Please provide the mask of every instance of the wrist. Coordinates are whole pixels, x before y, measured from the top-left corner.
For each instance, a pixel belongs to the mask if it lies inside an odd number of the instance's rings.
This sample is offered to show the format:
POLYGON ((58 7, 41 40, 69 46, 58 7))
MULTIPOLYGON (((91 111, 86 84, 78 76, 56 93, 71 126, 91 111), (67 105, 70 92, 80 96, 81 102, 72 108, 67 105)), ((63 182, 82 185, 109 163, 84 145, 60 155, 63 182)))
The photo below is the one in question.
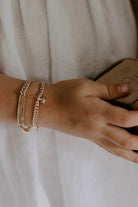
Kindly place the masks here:
MULTIPOLYGON (((47 99, 45 104, 40 103, 39 105, 38 116, 38 126, 46 127, 50 127, 53 120, 55 108, 53 102, 54 104, 54 84, 52 84, 46 83, 42 97, 47 99)), ((36 96, 38 93, 40 85, 40 80, 39 82, 35 81, 33 81, 29 86, 26 92, 25 98, 24 119, 24 125, 27 126, 32 126, 32 122, 33 118, 34 108, 36 100, 36 96)), ((13 111, 13 116, 15 117, 11 119, 15 119, 17 124, 17 112, 18 103, 19 93, 22 87, 26 80, 16 79, 16 81, 13 81, 11 85, 12 85, 11 91, 12 91, 10 100, 15 103, 12 104, 14 108, 12 111, 13 111)))
MULTIPOLYGON (((52 94, 53 84, 50 84, 46 83, 42 97, 46 99, 46 103, 45 104, 39 103, 38 116, 38 121, 37 123, 39 127, 44 126, 42 127, 47 127, 49 126, 51 110, 52 110, 52 94)), ((34 108, 36 100, 36 96, 38 93, 40 85, 41 82, 35 82, 35 81, 31 83, 26 93, 25 109, 24 120, 24 124, 27 126, 32 126, 32 122, 33 118, 34 108)))
POLYGON ((54 123, 55 118, 55 114, 56 108, 54 104, 55 102, 54 98, 55 100, 55 92, 54 88, 55 84, 46 84, 44 90, 44 94, 43 92, 42 98, 45 98, 46 99, 46 103, 44 104, 40 103, 39 105, 38 120, 38 126, 43 127, 51 128, 52 126, 53 121, 54 123))
MULTIPOLYGON (((17 124, 17 109, 18 105, 19 93, 22 87, 25 82, 25 80, 19 79, 5 75, 6 74, 0 74, 0 89, 1 93, 0 102, 0 121, 9 122, 11 122, 17 124)), ((36 97, 35 97, 38 93, 40 85, 40 82, 33 81, 29 86, 29 87, 26 92, 25 98, 24 119, 24 125, 27 126, 32 126, 32 123, 34 108, 36 97)), ((42 97, 44 98, 48 97, 48 104, 45 103, 44 105, 40 103, 39 107, 38 116, 38 126, 43 126, 47 127, 49 123, 50 118, 50 114, 54 111, 52 107, 53 105, 52 97, 53 85, 55 84, 50 84, 46 83, 42 97)))
POLYGON ((32 123, 33 117, 34 107, 36 99, 36 97, 35 97, 37 94, 39 90, 40 83, 38 82, 33 81, 30 85, 26 92, 25 98, 24 115, 24 125, 27 126, 31 126, 32 128, 32 123))

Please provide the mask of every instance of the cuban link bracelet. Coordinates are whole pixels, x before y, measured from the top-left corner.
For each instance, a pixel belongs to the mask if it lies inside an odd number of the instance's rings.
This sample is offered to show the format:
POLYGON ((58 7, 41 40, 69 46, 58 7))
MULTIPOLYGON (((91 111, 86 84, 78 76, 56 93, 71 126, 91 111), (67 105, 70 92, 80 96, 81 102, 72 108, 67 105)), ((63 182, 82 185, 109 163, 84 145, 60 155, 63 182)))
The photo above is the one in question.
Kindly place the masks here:
POLYGON ((18 127, 20 127, 23 131, 28 132, 30 131, 32 127, 28 126, 30 127, 25 128, 24 125, 24 113, 25 99, 25 95, 28 88, 32 81, 33 82, 32 80, 31 80, 26 80, 23 86, 20 91, 19 96, 18 102, 17 117, 17 123, 18 127))
POLYGON ((33 121, 32 126, 38 129, 37 130, 38 132, 39 127, 37 121, 38 123, 38 116, 39 106, 39 102, 42 102, 40 103, 45 104, 47 100, 45 98, 41 98, 42 94, 43 96, 44 88, 46 84, 43 80, 40 85, 39 91, 37 95, 36 96, 37 100, 36 100, 34 108, 33 120, 32 123, 33 121))

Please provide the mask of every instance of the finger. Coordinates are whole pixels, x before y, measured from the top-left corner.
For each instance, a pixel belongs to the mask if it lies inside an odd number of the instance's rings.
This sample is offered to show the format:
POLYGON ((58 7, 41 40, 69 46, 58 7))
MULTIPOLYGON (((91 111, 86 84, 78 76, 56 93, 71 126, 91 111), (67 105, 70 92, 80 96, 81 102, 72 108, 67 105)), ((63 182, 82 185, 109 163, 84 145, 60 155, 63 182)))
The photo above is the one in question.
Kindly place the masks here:
POLYGON ((97 82, 96 81, 96 86, 95 84, 96 88, 97 96, 100 98, 109 100, 121 97, 121 96, 125 96, 128 95, 129 91, 129 85, 124 83, 109 83, 105 84, 97 82))
POLYGON ((98 142, 95 143, 97 144, 103 148, 107 151, 113 154, 123 158, 127 160, 131 161, 135 163, 138 163, 138 153, 135 152, 131 150, 123 149, 120 147, 119 147, 113 143, 108 140, 109 139, 104 138, 100 138, 98 142))
MULTIPOLYGON (((124 108, 112 105, 113 104, 107 103, 105 108, 105 102, 104 105, 103 115, 107 121, 108 122, 112 124, 113 125, 119 126, 122 127, 126 127, 126 128, 138 126, 138 110, 128 110, 124 108)), ((103 101, 102 99, 101 101, 103 101)))
POLYGON ((125 149, 138 150, 138 136, 136 135, 131 134, 127 131, 125 129, 119 128, 115 126, 108 125, 105 129, 104 127, 104 131, 103 133, 105 137, 115 144, 125 149))

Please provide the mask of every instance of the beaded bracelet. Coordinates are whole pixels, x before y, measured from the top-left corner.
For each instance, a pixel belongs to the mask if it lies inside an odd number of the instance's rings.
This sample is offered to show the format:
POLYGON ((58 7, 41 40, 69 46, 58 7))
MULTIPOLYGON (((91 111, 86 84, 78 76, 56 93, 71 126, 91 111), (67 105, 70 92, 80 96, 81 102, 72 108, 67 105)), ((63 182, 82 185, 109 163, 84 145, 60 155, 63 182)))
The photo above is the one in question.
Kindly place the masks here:
POLYGON ((27 90, 29 86, 33 81, 31 80, 26 80, 23 86, 20 91, 19 96, 18 102, 17 115, 17 123, 18 127, 20 127, 23 131, 28 132, 30 131, 32 127, 28 126, 30 127, 25 128, 24 125, 24 113, 25 99, 25 95, 27 90))
POLYGON ((44 88, 46 84, 43 80, 40 85, 39 91, 37 95, 36 96, 37 99, 35 103, 33 117, 32 126, 36 128, 37 128, 37 131, 39 129, 38 122, 38 116, 39 106, 39 102, 43 104, 45 104, 47 100, 45 98, 41 98, 42 94, 43 96, 44 88))

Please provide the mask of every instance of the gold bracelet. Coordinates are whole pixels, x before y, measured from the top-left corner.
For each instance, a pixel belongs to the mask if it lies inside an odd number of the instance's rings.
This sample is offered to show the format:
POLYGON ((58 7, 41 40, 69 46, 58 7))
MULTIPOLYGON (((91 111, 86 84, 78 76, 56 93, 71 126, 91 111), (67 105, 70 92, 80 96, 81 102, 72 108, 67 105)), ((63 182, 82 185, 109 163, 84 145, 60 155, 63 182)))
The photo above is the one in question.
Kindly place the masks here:
POLYGON ((28 132, 30 131, 32 127, 28 127, 26 129, 24 126, 24 113, 25 99, 25 95, 27 90, 29 86, 33 81, 31 80, 26 80, 23 86, 20 91, 19 96, 18 102, 17 115, 17 123, 18 127, 20 127, 23 131, 28 132))
POLYGON ((46 99, 41 97, 44 91, 44 88, 46 84, 43 80, 40 85, 40 87, 37 95, 36 96, 37 99, 35 103, 33 117, 32 126, 38 129, 37 130, 39 129, 38 122, 37 124, 38 120, 38 116, 39 106, 39 102, 43 104, 45 104, 47 100, 46 99))

